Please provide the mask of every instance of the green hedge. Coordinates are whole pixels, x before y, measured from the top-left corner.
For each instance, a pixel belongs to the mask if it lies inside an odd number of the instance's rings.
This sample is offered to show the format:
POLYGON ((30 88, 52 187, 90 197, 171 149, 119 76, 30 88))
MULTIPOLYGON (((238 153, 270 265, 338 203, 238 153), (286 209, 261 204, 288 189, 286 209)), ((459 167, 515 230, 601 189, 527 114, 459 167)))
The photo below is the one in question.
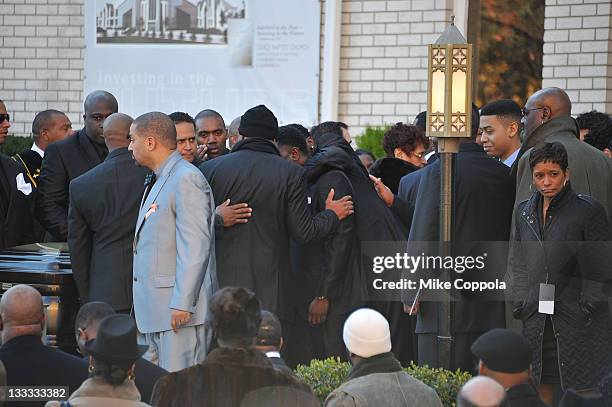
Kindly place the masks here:
POLYGON ((0 153, 11 156, 24 150, 28 149, 32 146, 33 140, 31 137, 24 137, 8 136, 4 144, 0 145, 0 153))
MULTIPOLYGON (((347 380, 351 365, 346 362, 342 362, 338 359, 330 358, 325 360, 312 360, 309 366, 299 365, 296 370, 297 375, 312 387, 316 395, 322 403, 329 394, 347 380)), ((440 398, 445 407, 454 407, 457 394, 462 385, 470 379, 471 375, 466 372, 462 372, 458 370, 454 372, 439 368, 436 369, 425 366, 419 366, 412 364, 404 370, 415 378, 421 381, 435 390, 440 398)))
POLYGON ((366 150, 372 152, 377 159, 384 157, 386 155, 383 149, 382 144, 383 139, 386 132, 391 126, 379 126, 373 127, 368 125, 360 136, 356 138, 356 143, 358 148, 366 150))

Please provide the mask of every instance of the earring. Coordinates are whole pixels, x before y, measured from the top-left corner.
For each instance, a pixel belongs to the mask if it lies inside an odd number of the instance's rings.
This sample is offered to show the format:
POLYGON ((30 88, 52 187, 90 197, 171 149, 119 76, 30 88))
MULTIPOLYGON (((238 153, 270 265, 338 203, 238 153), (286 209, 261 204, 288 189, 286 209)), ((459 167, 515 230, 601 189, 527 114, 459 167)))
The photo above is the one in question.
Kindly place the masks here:
POLYGON ((134 372, 128 372, 128 378, 129 380, 134 381, 135 379, 135 377, 134 372))
POLYGON ((89 373, 93 373, 94 371, 94 366, 90 364, 88 367, 88 369, 89 373))

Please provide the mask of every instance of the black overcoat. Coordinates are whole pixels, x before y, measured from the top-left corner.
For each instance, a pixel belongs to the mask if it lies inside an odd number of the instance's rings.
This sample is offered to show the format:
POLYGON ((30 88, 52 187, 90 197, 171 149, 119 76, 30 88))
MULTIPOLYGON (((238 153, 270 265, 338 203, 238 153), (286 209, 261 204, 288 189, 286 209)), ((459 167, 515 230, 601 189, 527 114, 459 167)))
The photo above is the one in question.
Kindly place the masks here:
POLYGON ((222 234, 217 237, 216 250, 217 272, 220 288, 228 286, 242 286, 254 291, 262 304, 262 309, 269 310, 285 320, 293 320, 293 295, 291 287, 290 237, 301 244, 323 238, 336 228, 339 222, 335 214, 328 209, 313 217, 308 207, 305 174, 301 167, 282 158, 273 143, 261 138, 247 138, 234 146, 232 153, 204 162, 200 168, 212 188, 216 206, 228 199, 233 203, 245 202, 254 210, 247 223, 224 229, 222 234))
POLYGON ((555 286, 554 314, 551 318, 556 339, 562 387, 580 389, 594 387, 609 373, 612 366, 612 323, 607 305, 607 287, 601 283, 609 282, 612 251, 609 244, 612 234, 604 207, 591 197, 575 193, 569 184, 555 197, 548 208, 546 221, 543 227, 541 195, 536 191, 530 199, 519 204, 516 211, 515 243, 512 258, 514 314, 523 321, 523 334, 531 343, 534 350, 533 370, 536 381, 540 381, 542 366, 542 342, 547 315, 538 312, 540 283, 548 283, 555 286))

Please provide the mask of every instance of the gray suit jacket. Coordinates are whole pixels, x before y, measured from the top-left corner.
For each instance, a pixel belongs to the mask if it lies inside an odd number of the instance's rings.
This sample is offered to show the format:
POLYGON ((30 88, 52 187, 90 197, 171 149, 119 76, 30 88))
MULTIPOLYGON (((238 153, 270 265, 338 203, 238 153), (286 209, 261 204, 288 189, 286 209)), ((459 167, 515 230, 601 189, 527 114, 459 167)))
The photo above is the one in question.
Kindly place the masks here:
POLYGON ((135 317, 139 331, 143 333, 162 332, 171 329, 171 309, 188 311, 193 313, 187 327, 204 324, 207 314, 207 302, 217 288, 214 219, 215 207, 211 188, 202 174, 175 151, 171 154, 141 208, 138 216, 134 241, 133 292, 135 317))
POLYGON ((147 169, 136 165, 130 152, 125 147, 111 151, 105 161, 84 174, 72 180, 70 184, 70 206, 68 214, 68 236, 73 274, 82 304, 91 301, 103 301, 109 304, 116 310, 129 310, 132 306, 132 245, 135 224, 141 203, 147 169))

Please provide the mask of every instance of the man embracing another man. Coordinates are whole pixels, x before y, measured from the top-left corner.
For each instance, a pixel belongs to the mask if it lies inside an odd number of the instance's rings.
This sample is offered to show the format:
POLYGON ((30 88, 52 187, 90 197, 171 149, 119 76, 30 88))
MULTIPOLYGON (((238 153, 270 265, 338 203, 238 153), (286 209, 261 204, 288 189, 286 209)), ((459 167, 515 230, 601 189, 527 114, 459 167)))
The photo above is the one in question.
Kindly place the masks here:
POLYGON ((200 171, 182 158, 176 150, 176 131, 174 123, 167 115, 159 112, 152 112, 139 116, 131 126, 129 149, 138 164, 150 169, 137 222, 134 240, 133 283, 134 311, 141 341, 149 347, 149 359, 168 371, 177 371, 201 362, 205 358, 212 331, 207 325, 207 303, 217 286, 215 252, 214 216, 215 206, 210 186, 200 171))

